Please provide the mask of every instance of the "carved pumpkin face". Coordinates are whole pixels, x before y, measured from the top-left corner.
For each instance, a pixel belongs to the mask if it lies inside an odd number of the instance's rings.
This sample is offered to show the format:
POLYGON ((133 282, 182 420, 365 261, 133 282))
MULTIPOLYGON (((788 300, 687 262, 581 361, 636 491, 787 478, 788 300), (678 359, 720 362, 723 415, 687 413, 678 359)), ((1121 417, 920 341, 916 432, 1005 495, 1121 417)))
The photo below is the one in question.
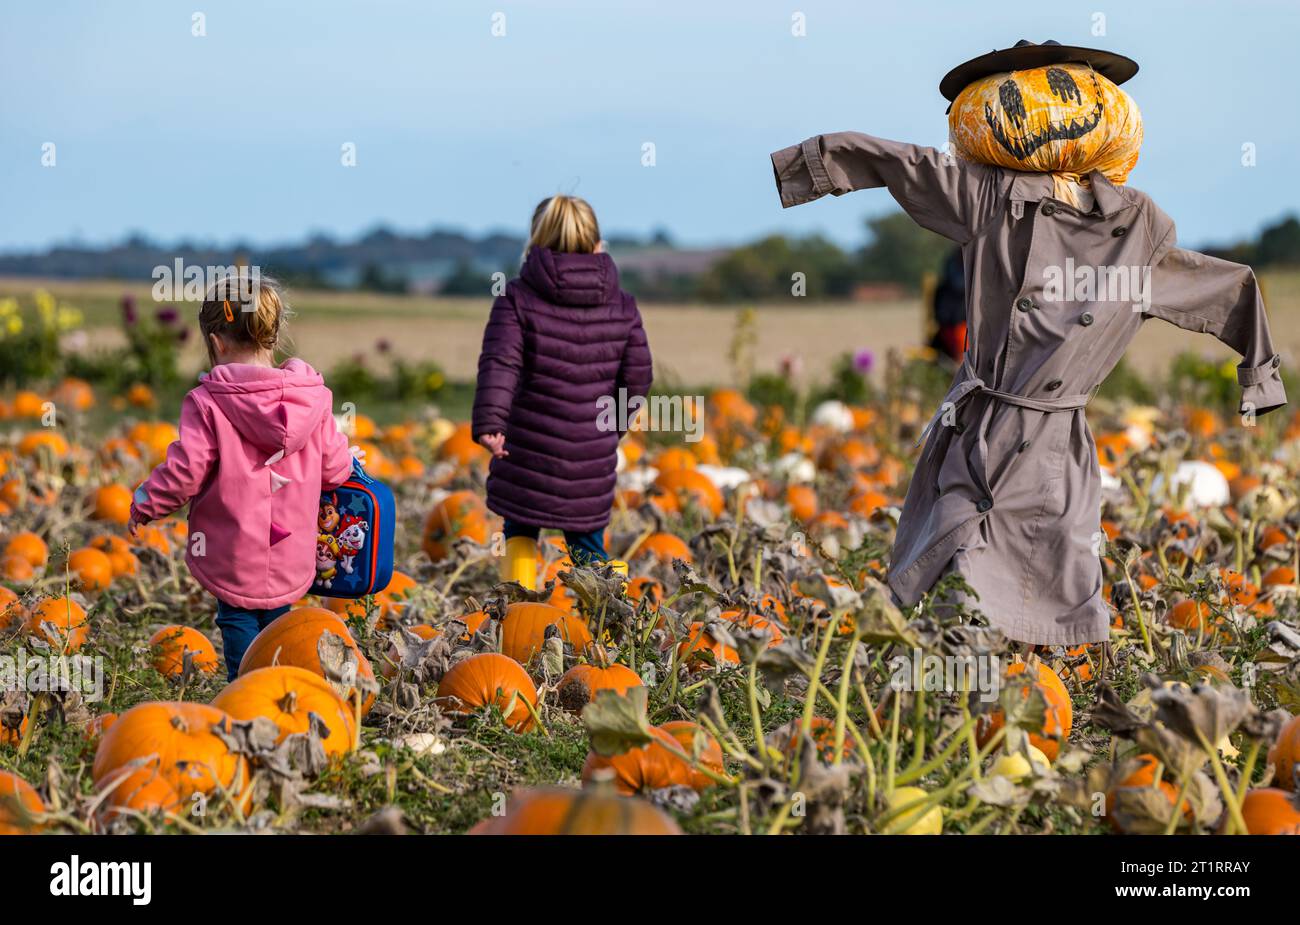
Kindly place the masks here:
POLYGON ((966 159, 1022 171, 1066 173, 1082 175, 1097 169, 1113 183, 1122 184, 1137 161, 1143 134, 1141 112, 1130 96, 1108 79, 1082 64, 1061 64, 988 76, 966 86, 954 101, 949 116, 951 139, 957 154, 966 159))

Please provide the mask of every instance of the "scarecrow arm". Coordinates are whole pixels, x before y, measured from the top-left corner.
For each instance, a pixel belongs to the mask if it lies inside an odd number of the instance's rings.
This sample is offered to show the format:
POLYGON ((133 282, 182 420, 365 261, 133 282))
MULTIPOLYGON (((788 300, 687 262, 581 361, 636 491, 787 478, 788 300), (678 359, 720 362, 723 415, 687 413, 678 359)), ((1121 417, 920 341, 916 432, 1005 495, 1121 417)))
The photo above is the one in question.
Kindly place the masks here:
POLYGON ((478 369, 477 383, 472 415, 472 435, 477 442, 484 435, 505 432, 523 364, 523 337, 517 309, 510 290, 504 294, 495 299, 484 334, 478 369))
POLYGON ((1001 170, 986 165, 965 161, 931 148, 886 140, 859 133, 845 132, 817 136, 771 155, 777 185, 783 207, 798 205, 829 194, 838 195, 861 189, 886 187, 902 207, 918 224, 958 243, 967 243, 996 215, 1000 205, 1001 170))
POLYGON ((169 515, 188 503, 201 489, 216 458, 216 440, 205 415, 192 395, 187 395, 182 404, 179 425, 179 438, 168 446, 164 460, 136 490, 131 515, 138 521, 144 523, 169 515))
POLYGON ((1244 357, 1236 373, 1242 389, 1241 412, 1260 415, 1286 404, 1286 394, 1280 372, 1280 356, 1274 351, 1264 305, 1255 276, 1250 267, 1178 247, 1169 247, 1155 265, 1148 290, 1150 301, 1145 313, 1189 330, 1211 334, 1244 357))

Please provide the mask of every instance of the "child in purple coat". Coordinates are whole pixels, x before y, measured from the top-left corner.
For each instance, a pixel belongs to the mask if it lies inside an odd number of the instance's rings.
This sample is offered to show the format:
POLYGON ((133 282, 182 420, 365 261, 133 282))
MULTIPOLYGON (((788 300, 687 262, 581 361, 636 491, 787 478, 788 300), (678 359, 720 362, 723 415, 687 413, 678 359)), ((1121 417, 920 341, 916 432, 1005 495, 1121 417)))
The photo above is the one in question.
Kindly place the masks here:
POLYGON ((622 406, 647 393, 652 381, 652 360, 636 301, 620 289, 617 268, 604 249, 592 208, 580 198, 558 195, 543 201, 535 211, 521 272, 494 303, 484 335, 473 412, 473 437, 494 454, 487 483, 487 507, 503 517, 507 548, 506 577, 531 587, 535 578, 537 538, 541 528, 563 529, 571 558, 578 564, 607 561, 603 537, 613 507, 619 429, 608 425, 610 401, 622 406))

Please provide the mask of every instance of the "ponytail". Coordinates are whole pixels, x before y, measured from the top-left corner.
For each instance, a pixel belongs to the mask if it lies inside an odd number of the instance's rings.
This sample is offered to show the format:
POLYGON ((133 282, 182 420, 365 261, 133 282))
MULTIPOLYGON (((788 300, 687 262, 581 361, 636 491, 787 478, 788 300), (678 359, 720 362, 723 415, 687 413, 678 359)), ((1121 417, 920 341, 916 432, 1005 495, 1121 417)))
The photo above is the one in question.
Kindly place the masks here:
POLYGON ((209 289, 199 313, 200 330, 212 364, 216 364, 210 334, 218 334, 230 343, 264 350, 273 353, 280 347, 282 330, 291 311, 284 297, 284 291, 277 281, 265 275, 250 276, 241 271, 218 280, 209 289))
POLYGON ((564 195, 556 195, 542 201, 537 207, 532 219, 530 236, 526 250, 536 246, 567 253, 594 253, 601 240, 599 226, 594 212, 589 204, 581 198, 564 195))

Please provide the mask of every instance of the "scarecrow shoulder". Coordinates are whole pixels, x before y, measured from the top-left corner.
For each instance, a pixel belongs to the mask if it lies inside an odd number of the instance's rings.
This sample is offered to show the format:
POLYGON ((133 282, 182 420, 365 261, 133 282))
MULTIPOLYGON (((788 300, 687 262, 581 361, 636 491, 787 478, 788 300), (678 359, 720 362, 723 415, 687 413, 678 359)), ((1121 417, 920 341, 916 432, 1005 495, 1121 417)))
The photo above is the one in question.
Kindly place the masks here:
POLYGON ((1150 254, 1149 263, 1154 264, 1176 243, 1175 224, 1171 217, 1161 209, 1154 199, 1140 189, 1126 185, 1120 189, 1121 195, 1137 210, 1136 217, 1131 217, 1127 223, 1130 231, 1141 231, 1145 236, 1150 254))

